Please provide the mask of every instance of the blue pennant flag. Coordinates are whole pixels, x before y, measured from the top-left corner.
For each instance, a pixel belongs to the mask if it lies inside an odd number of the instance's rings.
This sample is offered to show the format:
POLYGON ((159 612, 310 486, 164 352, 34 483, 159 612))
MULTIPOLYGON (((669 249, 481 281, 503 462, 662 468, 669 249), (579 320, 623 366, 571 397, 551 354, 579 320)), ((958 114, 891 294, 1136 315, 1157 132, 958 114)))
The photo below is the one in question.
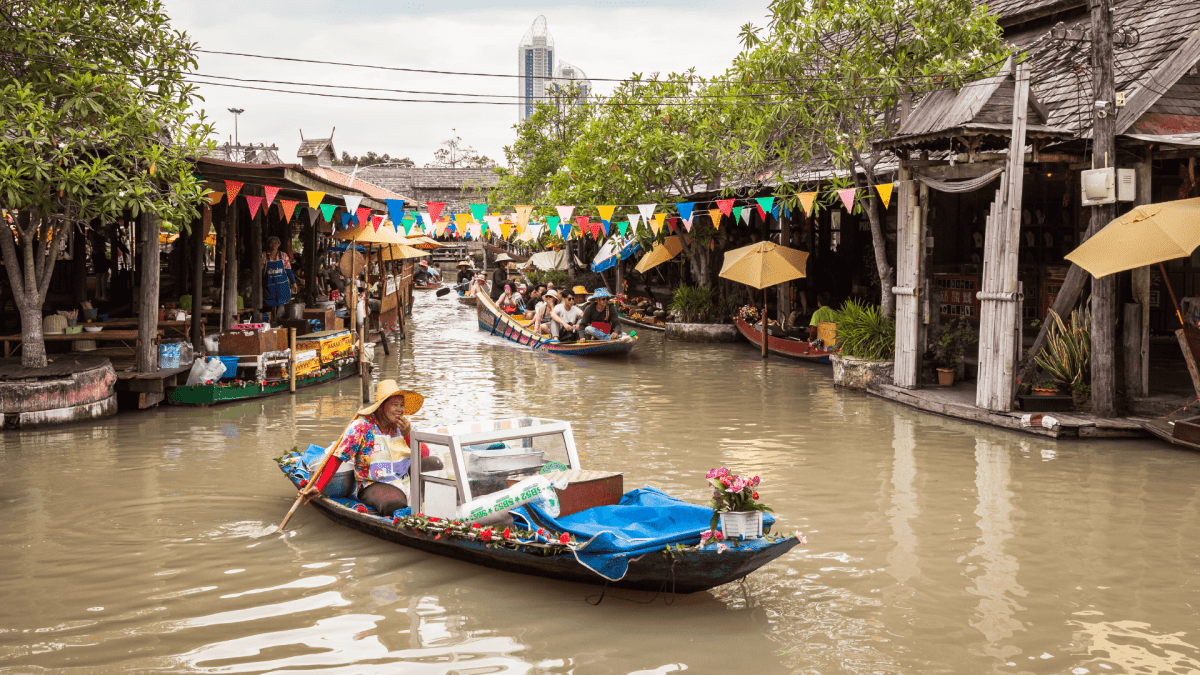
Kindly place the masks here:
POLYGON ((404 199, 387 199, 385 200, 389 215, 389 217, 393 223, 394 227, 403 220, 403 208, 405 201, 404 199))
POLYGON ((348 228, 351 220, 354 216, 352 214, 343 212, 340 215, 341 224, 343 228, 348 228))
POLYGON ((695 203, 691 202, 681 202, 676 204, 679 213, 681 218, 686 221, 690 221, 691 219, 695 203))

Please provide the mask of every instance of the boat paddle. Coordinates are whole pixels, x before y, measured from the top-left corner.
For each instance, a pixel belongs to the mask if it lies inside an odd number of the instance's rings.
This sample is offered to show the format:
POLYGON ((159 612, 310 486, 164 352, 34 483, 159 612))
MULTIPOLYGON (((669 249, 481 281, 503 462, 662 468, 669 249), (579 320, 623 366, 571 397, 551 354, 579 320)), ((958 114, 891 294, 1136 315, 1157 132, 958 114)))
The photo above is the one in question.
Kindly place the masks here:
POLYGON ((443 297, 451 292, 455 288, 451 287, 447 287, 437 290, 434 294, 438 297, 443 297))
MULTIPOLYGON (((302 492, 313 486, 319 478, 329 460, 345 438, 346 432, 344 431, 342 435, 338 440, 326 453, 319 466, 312 473, 310 478, 300 492, 302 492)), ((277 529, 283 531, 290 519, 302 503, 303 497, 298 495, 294 503, 277 529)))

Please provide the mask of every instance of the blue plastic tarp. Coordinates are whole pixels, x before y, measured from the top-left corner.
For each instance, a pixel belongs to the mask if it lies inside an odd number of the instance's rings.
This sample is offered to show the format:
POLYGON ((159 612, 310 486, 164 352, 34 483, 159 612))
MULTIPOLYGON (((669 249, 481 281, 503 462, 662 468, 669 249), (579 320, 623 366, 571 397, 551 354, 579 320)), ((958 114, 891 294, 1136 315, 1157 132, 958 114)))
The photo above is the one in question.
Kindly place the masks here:
MULTIPOLYGON (((545 528, 574 535, 583 545, 574 552, 580 563, 607 579, 617 581, 624 577, 630 561, 646 553, 660 552, 669 544, 698 545, 701 532, 708 530, 713 514, 712 508, 685 502, 649 486, 627 492, 617 505, 594 507, 555 520, 535 506, 529 505, 512 510, 515 524, 530 529, 545 528)), ((769 514, 764 514, 764 530, 775 521, 769 514)))

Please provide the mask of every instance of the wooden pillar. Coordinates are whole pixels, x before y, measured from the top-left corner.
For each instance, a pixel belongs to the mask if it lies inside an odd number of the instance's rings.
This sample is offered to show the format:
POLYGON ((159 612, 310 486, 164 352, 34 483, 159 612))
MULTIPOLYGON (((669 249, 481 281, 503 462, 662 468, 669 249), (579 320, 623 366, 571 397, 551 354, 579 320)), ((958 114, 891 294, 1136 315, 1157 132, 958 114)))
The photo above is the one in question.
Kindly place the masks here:
POLYGON ((263 305, 263 289, 262 285, 263 273, 263 222, 267 217, 267 206, 259 209, 253 216, 250 223, 249 242, 247 253, 250 259, 250 296, 248 300, 249 308, 255 309, 255 319, 257 319, 263 305))
POLYGON ((1142 370, 1143 363, 1140 354, 1142 350, 1142 319, 1143 305, 1135 302, 1124 304, 1123 345, 1126 357, 1124 361, 1126 390, 1128 397, 1145 396, 1137 392, 1144 378, 1142 370))
MULTIPOLYGON (((1116 148, 1115 143, 1117 111, 1114 106, 1115 89, 1112 0, 1088 0, 1092 29, 1093 100, 1108 103, 1107 111, 1093 109, 1093 163, 1096 168, 1114 167, 1116 163, 1116 148)), ((1093 412, 1097 417, 1113 417, 1116 413, 1116 335, 1118 318, 1116 274, 1094 279, 1092 286, 1091 357, 1091 392, 1093 412)), ((1103 204, 1091 207, 1091 220, 1089 230, 1099 231, 1116 217, 1116 204, 1103 204)))
POLYGON ((211 206, 206 204, 202 208, 202 217, 193 221, 191 225, 192 253, 193 258, 191 288, 192 299, 191 320, 191 334, 194 353, 198 355, 202 354, 204 349, 204 325, 201 307, 203 303, 205 263, 205 250, 204 239, 211 217, 211 206))
POLYGON ((294 393, 296 389, 296 328, 292 327, 288 329, 289 333, 289 390, 294 393))
MULTIPOLYGON (((791 282, 784 282, 778 286, 778 298, 777 302, 778 310, 778 318, 782 328, 786 328, 786 322, 791 312, 790 296, 791 290, 791 282)), ((791 247, 791 219, 790 215, 784 215, 781 208, 779 223, 781 228, 780 246, 791 247)))
POLYGON ((914 390, 919 386, 920 354, 917 350, 919 327, 919 251, 924 246, 920 207, 916 185, 916 174, 903 158, 899 171, 900 186, 898 204, 896 286, 888 290, 896 296, 896 342, 894 380, 896 386, 914 390))
POLYGON ((225 224, 224 268, 221 324, 221 331, 229 330, 234 323, 237 306, 237 257, 236 250, 238 222, 238 208, 236 203, 227 205, 225 224))
MULTIPOLYGON (((76 305, 80 305, 88 300, 87 289, 87 231, 82 227, 73 232, 72 264, 74 280, 74 301, 76 305)), ((93 220, 92 227, 98 225, 99 220, 93 220)), ((67 227, 75 228, 74 224, 67 227)))
POLYGON ((1013 409, 1014 383, 1020 347, 1016 341, 1020 294, 1017 271, 1024 178, 1024 150, 1026 133, 1030 67, 1026 64, 1015 66, 1015 87, 1011 138, 1007 165, 1001 187, 987 224, 983 276, 979 298, 981 302, 981 317, 979 351, 979 376, 977 382, 976 405, 989 410, 1004 412, 1013 409))
MULTIPOLYGON (((1135 359, 1142 363, 1137 371, 1142 377, 1136 381, 1126 378, 1126 392, 1128 397, 1149 397, 1149 330, 1150 308, 1150 266, 1132 269, 1132 292, 1134 300, 1141 306, 1138 345, 1138 352, 1131 351, 1128 344, 1125 349, 1126 360, 1135 359)), ((1152 168, 1153 150, 1151 145, 1144 150, 1143 161, 1136 166, 1136 199, 1133 206, 1143 205, 1152 203, 1152 168)))
POLYGON ((140 310, 138 329, 138 339, 137 368, 140 373, 158 372, 157 341, 160 273, 159 258, 159 220, 157 216, 147 211, 143 211, 139 220, 139 244, 141 279, 139 304, 140 310))
POLYGON ((306 235, 303 255, 306 284, 305 291, 305 302, 308 307, 315 307, 317 300, 317 258, 318 236, 318 228, 314 223, 305 231, 306 235))

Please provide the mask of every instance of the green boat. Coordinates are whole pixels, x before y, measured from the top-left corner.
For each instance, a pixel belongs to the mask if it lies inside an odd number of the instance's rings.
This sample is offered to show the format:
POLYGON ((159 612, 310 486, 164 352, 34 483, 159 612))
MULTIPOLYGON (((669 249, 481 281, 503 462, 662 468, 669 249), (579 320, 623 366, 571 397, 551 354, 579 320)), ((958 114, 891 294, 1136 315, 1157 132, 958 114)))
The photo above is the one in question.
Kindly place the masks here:
MULTIPOLYGON (((285 378, 260 382, 249 380, 234 380, 209 384, 200 384, 185 386, 167 387, 165 400, 168 404, 186 406, 202 406, 246 400, 290 392, 289 380, 285 378)), ((346 378, 358 374, 359 362, 357 356, 351 356, 331 362, 321 369, 296 377, 296 390, 311 387, 346 378)))

